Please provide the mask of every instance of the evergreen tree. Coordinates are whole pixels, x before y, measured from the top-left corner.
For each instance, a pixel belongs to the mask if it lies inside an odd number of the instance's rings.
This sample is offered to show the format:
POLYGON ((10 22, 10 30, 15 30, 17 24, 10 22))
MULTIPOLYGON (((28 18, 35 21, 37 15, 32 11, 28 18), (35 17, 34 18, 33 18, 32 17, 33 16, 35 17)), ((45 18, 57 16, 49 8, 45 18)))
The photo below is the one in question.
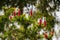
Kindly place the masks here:
MULTIPOLYGON (((40 0, 40 4, 37 6, 39 8, 39 10, 38 9, 37 12, 30 16, 29 14, 28 19, 26 17, 25 14, 23 14, 19 16, 16 14, 16 16, 13 17, 10 17, 10 19, 9 19, 9 16, 12 14, 12 15, 15 15, 13 14, 14 8, 15 6, 19 6, 20 8, 22 10, 23 7, 25 5, 25 3, 30 2, 30 3, 33 3, 36 2, 34 0, 31 0, 30 1, 28 0, 26 1, 26 0, 9 0, 7 1, 7 0, 2 0, 0 2, 1 3, 1 7, 4 5, 7 4, 7 5, 12 5, 13 7, 7 9, 5 9, 5 7, 2 8, 5 10, 5 12, 4 15, 0 15, 0 32, 2 32, 4 34, 0 35, 0 38, 2 38, 3 40, 7 39, 7 40, 27 40, 30 39, 30 40, 37 40, 37 39, 41 39, 42 40, 44 37, 45 39, 51 40, 52 37, 54 33, 54 30, 51 30, 54 27, 54 17, 51 15, 47 14, 52 11, 51 10, 55 10, 56 9, 56 4, 55 4, 57 1, 55 1, 53 0, 54 3, 54 7, 52 8, 48 5, 49 2, 52 1, 52 0, 40 0), (44 29, 44 32, 42 34, 40 33, 41 29, 44 29), (50 7, 50 10, 48 11, 46 10, 47 7, 50 7), (39 22, 37 22, 37 19, 39 18, 39 22), (42 23, 43 20, 42 19, 44 19, 44 22, 42 23), (18 26, 15 25, 18 24, 18 26), (17 5, 15 5, 17 3, 17 5), (10 24, 11 24, 11 25, 10 24), (10 25, 10 26, 9 26, 10 25), (46 32, 47 31, 47 32, 46 32), (49 34, 48 34, 49 33, 49 34)), ((60 1, 58 1, 58 5, 59 5, 60 1)))

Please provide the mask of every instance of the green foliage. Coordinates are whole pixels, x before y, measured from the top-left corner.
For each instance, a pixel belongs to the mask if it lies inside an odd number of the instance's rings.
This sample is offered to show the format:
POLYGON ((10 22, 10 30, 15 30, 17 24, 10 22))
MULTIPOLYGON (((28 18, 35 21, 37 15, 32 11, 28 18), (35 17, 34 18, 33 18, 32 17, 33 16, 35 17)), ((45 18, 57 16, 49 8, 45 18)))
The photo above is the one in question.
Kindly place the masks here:
MULTIPOLYGON (((52 27, 53 29, 54 26, 54 18, 51 14, 50 16, 46 10, 45 10, 48 5, 47 2, 48 4, 47 0, 43 0, 45 1, 41 0, 42 4, 39 5, 41 6, 37 7, 41 9, 39 10, 31 16, 28 17, 29 19, 26 18, 25 15, 21 14, 23 15, 17 16, 17 15, 12 18, 12 20, 9 20, 9 16, 14 10, 14 8, 7 8, 7 9, 4 7, 1 8, 5 9, 5 14, 2 16, 0 16, 0 32, 3 32, 3 35, 1 36, 0 37, 5 40, 7 37, 8 39, 9 40, 23 40, 27 38, 29 38, 31 40, 36 40, 40 38, 41 40, 43 37, 43 35, 38 35, 38 33, 36 33, 42 29, 46 28, 46 31, 47 29, 50 33, 52 27), (44 17, 42 16, 46 17, 47 22, 47 26, 45 27, 42 25, 38 25, 37 19, 40 18, 44 17), (17 23, 21 26, 20 27, 19 29, 16 29, 16 25, 15 27, 14 22, 19 22, 17 23), (10 27, 9 28, 9 23, 10 23, 14 24, 10 27), (4 30, 5 25, 7 26, 5 27, 9 30, 4 30), (41 12, 42 9, 43 12, 41 12), (43 3, 43 7, 42 5, 43 3), (31 27, 31 25, 32 25, 32 26, 31 27), (29 27, 30 27, 30 28, 29 29, 29 27)), ((18 5, 20 3, 22 4, 26 1, 23 0, 21 1, 19 0, 18 5)), ((50 39, 52 36, 50 34, 48 38, 50 39)), ((32 1, 33 0, 31 0, 31 1, 32 1)), ((13 4, 12 3, 12 5, 13 5, 13 4)))
MULTIPOLYGON (((34 16, 29 16, 28 18, 30 19, 26 19, 25 15, 23 14, 19 16, 17 16, 17 15, 12 18, 12 20, 9 20, 9 16, 13 11, 15 9, 12 8, 8 8, 10 9, 6 9, 5 14, 6 15, 0 16, 0 29, 3 33, 3 37, 2 35, 1 38, 4 39, 8 38, 8 40, 13 40, 13 39, 17 40, 21 40, 19 39, 23 40, 27 38, 32 39, 30 40, 34 40, 38 39, 38 38, 43 38, 43 34, 42 37, 40 36, 42 35, 38 36, 37 37, 38 34, 37 33, 40 29, 45 28, 45 27, 38 25, 37 19, 40 18, 42 18, 44 15, 46 17, 47 23, 46 30, 50 31, 54 24, 53 20, 54 22, 54 17, 51 15, 44 13, 39 12, 41 11, 37 11, 37 12, 32 15, 34 16), (20 27, 19 29, 16 29, 16 25, 15 27, 14 22, 19 22, 17 23, 21 26, 20 27), (9 26, 9 22, 10 23, 14 24, 9 28, 8 24, 9 26), (4 30, 5 25, 6 23, 6 27, 8 28, 8 30, 4 30), (30 27, 29 29, 29 24, 30 26, 32 23, 32 27, 31 25, 30 27)), ((49 36, 49 38, 50 38, 50 37, 49 36)))

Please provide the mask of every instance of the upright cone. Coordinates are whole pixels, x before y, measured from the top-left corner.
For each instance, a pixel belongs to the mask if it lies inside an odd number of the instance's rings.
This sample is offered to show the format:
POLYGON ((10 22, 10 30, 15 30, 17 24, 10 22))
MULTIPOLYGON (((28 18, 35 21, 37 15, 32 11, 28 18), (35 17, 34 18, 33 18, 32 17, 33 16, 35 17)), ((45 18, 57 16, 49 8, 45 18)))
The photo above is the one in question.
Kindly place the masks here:
POLYGON ((22 15, 21 14, 20 8, 18 11, 18 16, 22 15))
POLYGON ((46 26, 46 20, 44 20, 44 26, 46 26))
POLYGON ((14 16, 16 16, 16 12, 14 10, 13 15, 14 16))
POLYGON ((47 33, 44 33, 44 38, 48 38, 48 37, 47 33))
POLYGON ((11 19, 9 20, 12 20, 12 16, 8 17, 11 19))
POLYGON ((42 19, 40 18, 39 23, 41 26, 42 22, 42 19))
POLYGON ((32 16, 32 10, 30 10, 30 16, 32 16))

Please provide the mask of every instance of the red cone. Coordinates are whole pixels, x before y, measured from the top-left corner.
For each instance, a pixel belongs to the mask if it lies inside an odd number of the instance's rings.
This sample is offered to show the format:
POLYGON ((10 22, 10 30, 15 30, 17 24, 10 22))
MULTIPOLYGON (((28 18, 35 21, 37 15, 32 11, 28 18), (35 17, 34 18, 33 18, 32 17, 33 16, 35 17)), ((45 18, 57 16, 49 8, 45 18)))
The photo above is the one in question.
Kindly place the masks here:
POLYGON ((30 10, 30 16, 32 16, 32 10, 30 10))
POLYGON ((44 38, 48 38, 48 37, 47 33, 44 33, 44 38))
POLYGON ((16 16, 16 12, 14 10, 13 15, 16 16))
POLYGON ((53 31, 52 29, 50 33, 53 37, 54 32, 54 28, 53 31))
POLYGON ((19 8, 18 12, 18 16, 20 16, 21 12, 19 8))
POLYGON ((46 21, 44 19, 44 26, 46 26, 46 21))
POLYGON ((12 16, 10 16, 10 20, 12 20, 12 16))
POLYGON ((41 26, 42 22, 42 19, 40 18, 39 23, 41 26))

